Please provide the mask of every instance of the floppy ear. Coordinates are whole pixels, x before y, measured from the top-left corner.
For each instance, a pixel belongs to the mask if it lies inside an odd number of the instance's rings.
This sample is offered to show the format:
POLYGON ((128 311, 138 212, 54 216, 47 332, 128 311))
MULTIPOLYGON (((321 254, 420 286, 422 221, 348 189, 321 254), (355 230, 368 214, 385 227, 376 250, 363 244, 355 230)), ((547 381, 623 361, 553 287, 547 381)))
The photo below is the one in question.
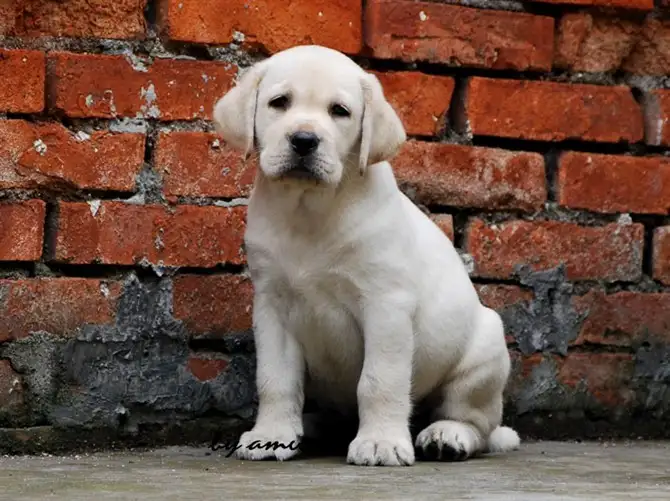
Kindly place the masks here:
POLYGON ((243 151, 246 159, 254 147, 255 116, 258 88, 265 72, 265 65, 261 62, 248 69, 238 80, 237 84, 216 103, 213 113, 213 118, 217 131, 225 142, 234 148, 243 151))
POLYGON ((406 134, 403 124, 395 111, 385 98, 382 87, 377 77, 372 74, 368 73, 362 78, 362 85, 364 100, 364 108, 362 120, 361 143, 359 165, 361 176, 368 166, 392 158, 406 139, 406 134))

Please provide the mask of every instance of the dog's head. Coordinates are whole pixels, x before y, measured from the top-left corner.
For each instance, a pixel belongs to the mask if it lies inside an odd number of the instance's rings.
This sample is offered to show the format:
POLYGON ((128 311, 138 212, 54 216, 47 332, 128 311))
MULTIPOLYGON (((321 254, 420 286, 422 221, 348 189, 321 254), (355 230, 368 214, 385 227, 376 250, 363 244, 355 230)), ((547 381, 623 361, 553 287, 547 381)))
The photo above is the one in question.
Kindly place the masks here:
POLYGON ((325 47, 313 46, 299 46, 279 53, 257 64, 246 71, 235 87, 219 100, 214 109, 214 120, 218 131, 226 143, 249 154, 256 149, 259 155, 261 172, 269 178, 300 182, 305 180, 328 185, 338 184, 344 175, 351 171, 363 173, 369 165, 390 159, 397 151, 406 138, 404 127, 392 107, 385 99, 381 85, 375 76, 366 72, 345 55, 325 47))

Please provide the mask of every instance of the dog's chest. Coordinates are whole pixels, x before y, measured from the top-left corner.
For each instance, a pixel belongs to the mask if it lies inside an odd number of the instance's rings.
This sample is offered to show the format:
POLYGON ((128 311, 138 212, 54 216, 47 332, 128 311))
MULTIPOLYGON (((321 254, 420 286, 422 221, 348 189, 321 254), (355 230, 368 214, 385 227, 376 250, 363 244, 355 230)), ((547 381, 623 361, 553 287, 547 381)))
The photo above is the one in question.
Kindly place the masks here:
POLYGON ((317 245, 306 251, 303 245, 294 245, 288 244, 259 252, 250 262, 257 280, 263 281, 264 285, 276 302, 275 306, 286 327, 301 345, 307 368, 311 388, 320 400, 341 406, 355 400, 356 387, 363 360, 363 341, 359 321, 360 313, 358 303, 360 293, 356 284, 355 269, 347 265, 347 249, 324 249, 317 245))

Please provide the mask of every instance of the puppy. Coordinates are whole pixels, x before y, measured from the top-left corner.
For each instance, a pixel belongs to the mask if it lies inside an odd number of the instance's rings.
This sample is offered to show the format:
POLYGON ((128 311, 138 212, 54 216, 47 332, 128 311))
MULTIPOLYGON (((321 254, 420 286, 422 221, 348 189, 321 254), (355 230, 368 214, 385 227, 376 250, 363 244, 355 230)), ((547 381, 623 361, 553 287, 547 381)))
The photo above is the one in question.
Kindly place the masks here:
POLYGON ((299 46, 279 53, 253 66, 214 107, 214 122, 224 142, 248 155, 257 154, 260 166, 249 203, 245 244, 254 290, 253 316, 257 353, 258 414, 254 428, 241 436, 236 453, 239 458, 284 460, 294 456, 303 433, 302 413, 305 396, 316 398, 320 406, 358 415, 358 432, 348 449, 347 462, 359 465, 413 465, 416 449, 429 458, 462 460, 479 453, 512 450, 520 445, 516 431, 500 426, 510 362, 499 315, 481 304, 459 255, 445 234, 399 190, 389 162, 407 137, 402 122, 386 100, 379 81, 340 52, 317 46, 299 46), (433 422, 412 441, 408 423, 415 402, 430 405, 433 422), (258 447, 269 442, 287 446, 258 447))

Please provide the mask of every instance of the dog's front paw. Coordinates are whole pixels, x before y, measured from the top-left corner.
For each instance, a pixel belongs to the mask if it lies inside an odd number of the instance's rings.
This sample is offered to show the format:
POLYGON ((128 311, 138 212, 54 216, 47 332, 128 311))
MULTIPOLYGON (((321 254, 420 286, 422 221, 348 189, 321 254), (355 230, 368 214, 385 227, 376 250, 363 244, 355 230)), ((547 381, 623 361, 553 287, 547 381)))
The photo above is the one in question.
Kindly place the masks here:
POLYGON ((420 459, 444 461, 462 461, 467 459, 477 452, 480 447, 480 439, 471 425, 451 420, 442 420, 433 423, 418 434, 415 445, 419 453, 420 459))
POLYGON ((382 429, 378 432, 372 433, 359 433, 355 439, 350 443, 347 458, 347 462, 351 464, 370 466, 408 466, 413 464, 415 459, 414 451, 409 433, 396 432, 386 433, 382 429))
POLYGON ((253 429, 241 435, 236 448, 235 454, 238 459, 253 460, 275 459, 281 461, 289 459, 295 456, 299 453, 300 437, 290 429, 253 429))

